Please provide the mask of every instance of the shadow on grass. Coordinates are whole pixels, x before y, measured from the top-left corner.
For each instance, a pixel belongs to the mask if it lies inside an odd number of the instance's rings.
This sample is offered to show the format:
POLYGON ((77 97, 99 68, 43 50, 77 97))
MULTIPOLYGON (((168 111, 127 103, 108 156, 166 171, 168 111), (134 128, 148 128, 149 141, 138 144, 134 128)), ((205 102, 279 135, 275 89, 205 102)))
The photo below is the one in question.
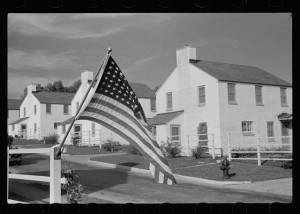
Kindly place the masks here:
POLYGON ((134 167, 135 166, 140 165, 140 163, 132 162, 127 162, 123 163, 119 163, 118 165, 126 166, 130 167, 134 167))

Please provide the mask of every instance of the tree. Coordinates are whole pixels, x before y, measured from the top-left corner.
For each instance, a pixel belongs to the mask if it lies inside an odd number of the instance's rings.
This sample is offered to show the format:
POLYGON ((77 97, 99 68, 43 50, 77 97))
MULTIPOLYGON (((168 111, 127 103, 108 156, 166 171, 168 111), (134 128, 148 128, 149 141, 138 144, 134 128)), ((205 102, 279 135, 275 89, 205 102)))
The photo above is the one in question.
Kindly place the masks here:
POLYGON ((59 92, 63 92, 65 88, 64 87, 62 82, 60 81, 62 80, 57 80, 59 81, 55 81, 52 86, 55 91, 59 92))
POLYGON ((53 91, 53 87, 52 83, 49 83, 44 87, 45 91, 53 91))
POLYGON ((157 90, 161 87, 159 86, 155 86, 154 89, 155 92, 157 92, 157 90))

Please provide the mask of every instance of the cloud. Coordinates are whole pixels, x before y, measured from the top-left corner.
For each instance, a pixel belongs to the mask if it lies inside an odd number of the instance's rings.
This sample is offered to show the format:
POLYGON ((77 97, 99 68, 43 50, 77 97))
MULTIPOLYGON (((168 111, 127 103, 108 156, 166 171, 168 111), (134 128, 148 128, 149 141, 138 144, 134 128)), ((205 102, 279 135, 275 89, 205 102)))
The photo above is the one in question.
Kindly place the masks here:
MULTIPOLYGON (((43 36, 59 38, 66 39, 74 39, 95 38, 99 38, 104 37, 118 33, 124 31, 126 26, 125 24, 121 25, 108 26, 100 28, 98 27, 91 27, 91 23, 81 22, 72 20, 72 15, 64 14, 8 14, 8 35, 14 32, 17 32, 29 36, 43 36)), ((88 14, 84 16, 94 16, 88 14)))
POLYGON ((21 50, 9 49, 8 52, 8 68, 11 69, 18 69, 16 70, 23 69, 21 70, 28 69, 34 69, 34 68, 50 70, 59 70, 65 68, 69 68, 79 66, 77 62, 77 58, 73 56, 70 56, 71 52, 65 52, 51 55, 45 51, 37 50, 31 53, 26 52, 21 50))
POLYGON ((90 19, 107 18, 121 18, 128 17, 136 15, 136 13, 84 13, 80 14, 77 14, 72 16, 72 19, 90 19))
POLYGON ((142 65, 156 58, 154 57, 156 56, 151 56, 149 57, 148 57, 135 61, 135 63, 133 64, 138 65, 142 65))

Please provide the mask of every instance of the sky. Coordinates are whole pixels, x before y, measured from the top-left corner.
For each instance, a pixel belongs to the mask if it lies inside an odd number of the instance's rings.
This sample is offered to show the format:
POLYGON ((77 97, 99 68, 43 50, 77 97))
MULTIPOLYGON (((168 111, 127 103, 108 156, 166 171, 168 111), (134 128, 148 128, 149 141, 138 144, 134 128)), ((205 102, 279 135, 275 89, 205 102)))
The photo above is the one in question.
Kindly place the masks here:
POLYGON ((145 14, 131 13, 100 13, 86 14, 82 13, 72 14, 68 13, 48 14, 20 14, 8 14, 7 30, 8 38, 7 43, 8 69, 8 99, 19 99, 27 85, 34 83, 39 83, 43 85, 59 80, 63 82, 64 86, 69 86, 80 77, 81 72, 88 70, 97 72, 108 47, 112 48, 111 54, 125 75, 129 82, 145 83, 152 88, 160 86, 176 67, 176 50, 188 45, 196 48, 197 59, 258 67, 292 84, 292 18, 289 13, 234 13, 230 14, 212 13, 149 13, 145 14))

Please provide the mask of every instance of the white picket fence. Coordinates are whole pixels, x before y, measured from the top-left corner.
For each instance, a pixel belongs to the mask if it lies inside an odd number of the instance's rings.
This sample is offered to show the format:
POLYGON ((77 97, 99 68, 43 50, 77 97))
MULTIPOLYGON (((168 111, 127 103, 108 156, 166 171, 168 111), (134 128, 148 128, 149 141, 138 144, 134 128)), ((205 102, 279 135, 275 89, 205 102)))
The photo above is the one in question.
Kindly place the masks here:
MULTIPOLYGON (((65 178, 61 178, 61 160, 55 160, 54 157, 56 149, 59 146, 57 145, 54 146, 50 148, 21 149, 10 149, 7 146, 7 199, 8 203, 13 203, 17 201, 15 201, 8 198, 9 192, 9 179, 16 179, 34 181, 46 182, 50 183, 50 203, 61 203, 61 184, 67 183, 65 178), (23 174, 17 174, 9 173, 9 155, 12 154, 27 154, 29 153, 34 154, 45 153, 50 154, 50 177, 46 176, 29 175, 23 174)), ((18 203, 22 203, 23 202, 16 202, 18 203)))
POLYGON ((280 154, 292 154, 293 145, 292 137, 288 136, 268 137, 259 136, 259 132, 239 133, 241 132, 228 132, 228 157, 229 161, 236 159, 245 160, 257 160, 259 167, 262 160, 273 160, 288 161, 292 161, 292 158, 265 157, 260 157, 264 154, 269 154, 273 153, 280 154), (247 154, 256 154, 258 157, 243 157, 245 158, 237 157, 233 157, 232 154, 242 154, 240 153, 247 154))

